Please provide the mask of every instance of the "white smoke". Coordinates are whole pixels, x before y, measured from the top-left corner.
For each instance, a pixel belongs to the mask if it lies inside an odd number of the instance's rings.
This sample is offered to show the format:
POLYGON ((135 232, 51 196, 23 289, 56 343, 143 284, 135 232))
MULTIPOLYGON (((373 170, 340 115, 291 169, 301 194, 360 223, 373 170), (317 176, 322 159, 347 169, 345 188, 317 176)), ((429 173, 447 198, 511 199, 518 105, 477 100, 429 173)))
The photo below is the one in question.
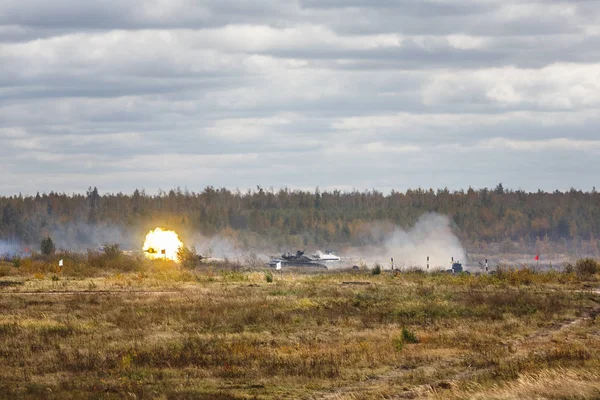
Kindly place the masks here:
POLYGON ((370 234, 373 241, 371 245, 361 249, 354 248, 347 251, 354 257, 358 257, 368 262, 379 263, 385 268, 391 268, 391 259, 394 259, 394 268, 425 268, 427 264, 427 257, 429 257, 430 269, 448 269, 452 258, 456 261, 466 261, 466 253, 456 235, 452 231, 450 219, 440 214, 430 213, 420 217, 415 226, 406 231, 396 226, 392 227, 380 224, 372 226, 370 234))
POLYGON ((55 224, 49 232, 52 239, 57 249, 76 251, 84 251, 90 248, 97 248, 107 244, 119 244, 122 249, 136 249, 140 248, 143 241, 143 236, 141 242, 138 235, 133 235, 126 227, 121 227, 101 224, 93 225, 81 222, 62 224, 55 224))
POLYGON ((245 252, 234 240, 225 237, 217 236, 207 237, 199 235, 195 235, 192 241, 194 247, 198 253, 206 257, 225 258, 232 260, 236 260, 242 258, 245 252))
POLYGON ((10 257, 20 252, 20 247, 10 243, 0 240, 0 258, 7 256, 10 257))

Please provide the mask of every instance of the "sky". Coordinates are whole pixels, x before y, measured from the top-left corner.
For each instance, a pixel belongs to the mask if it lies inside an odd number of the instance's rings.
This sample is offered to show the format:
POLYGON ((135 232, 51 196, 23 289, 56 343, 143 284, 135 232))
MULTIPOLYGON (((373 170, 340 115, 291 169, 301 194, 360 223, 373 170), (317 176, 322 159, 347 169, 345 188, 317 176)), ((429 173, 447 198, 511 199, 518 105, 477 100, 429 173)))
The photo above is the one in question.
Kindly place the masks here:
POLYGON ((444 0, 237 0, 1 0, 0 5, 0 195, 46 192, 84 192, 93 185, 102 193, 144 189, 149 193, 180 187, 199 192, 208 185, 233 189, 268 188, 404 191, 409 188, 480 188, 497 186, 532 191, 600 188, 600 1, 444 0))

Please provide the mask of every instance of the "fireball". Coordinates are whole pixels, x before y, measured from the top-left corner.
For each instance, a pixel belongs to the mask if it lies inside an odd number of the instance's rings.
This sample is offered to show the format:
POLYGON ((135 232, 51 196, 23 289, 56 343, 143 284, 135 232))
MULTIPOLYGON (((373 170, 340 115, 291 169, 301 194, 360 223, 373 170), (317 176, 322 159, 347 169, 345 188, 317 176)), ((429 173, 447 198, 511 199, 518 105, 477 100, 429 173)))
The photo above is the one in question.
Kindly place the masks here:
POLYGON ((173 261, 177 261, 177 253, 179 249, 183 244, 179 239, 177 233, 173 231, 165 230, 159 227, 152 231, 149 231, 146 237, 143 247, 143 251, 148 258, 155 259, 168 259, 173 261))

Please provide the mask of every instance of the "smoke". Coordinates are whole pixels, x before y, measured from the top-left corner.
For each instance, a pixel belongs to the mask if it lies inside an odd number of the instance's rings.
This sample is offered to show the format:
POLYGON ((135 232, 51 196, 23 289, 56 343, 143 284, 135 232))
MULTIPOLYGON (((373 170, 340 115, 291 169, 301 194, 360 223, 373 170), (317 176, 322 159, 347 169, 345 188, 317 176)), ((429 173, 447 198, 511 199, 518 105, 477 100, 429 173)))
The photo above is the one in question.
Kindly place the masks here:
POLYGON ((20 252, 20 247, 6 242, 4 241, 0 241, 0 258, 3 257, 11 257, 20 252))
POLYGON ((232 239, 225 237, 217 236, 207 237, 196 235, 192 241, 198 253, 206 257, 226 258, 232 260, 239 260, 248 252, 243 249, 232 239))
POLYGON ((466 258, 466 253, 457 237, 452 231, 450 219, 445 216, 433 213, 429 213, 420 217, 415 226, 406 231, 396 226, 391 226, 383 224, 378 224, 371 226, 370 233, 371 243, 365 248, 348 250, 353 256, 373 262, 381 263, 384 268, 390 268, 393 257, 395 268, 412 267, 426 268, 427 262, 429 256, 429 264, 431 269, 449 269, 451 258, 463 262, 466 258))
MULTIPOLYGON (((362 261, 368 264, 379 263, 385 268, 390 268, 393 257, 395 268, 412 267, 426 268, 428 256, 431 269, 447 269, 452 257, 458 261, 465 261, 466 254, 458 238, 453 232, 450 218, 431 212, 420 217, 415 226, 407 230, 386 222, 375 222, 362 229, 362 233, 356 233, 354 239, 354 247, 333 249, 335 254, 342 257, 342 263, 333 263, 330 267, 356 265, 362 261)), ((57 249, 84 251, 90 248, 97 248, 105 244, 119 244, 123 250, 140 250, 147 230, 129 226, 101 224, 88 224, 84 222, 61 224, 54 221, 45 230, 53 240, 57 249)), ((273 246, 282 247, 279 242, 273 243, 256 235, 235 232, 211 237, 200 235, 196 232, 188 232, 182 236, 185 245, 196 248, 197 253, 207 257, 226 258, 232 261, 244 262, 251 256, 256 262, 268 260, 273 254, 273 246)), ((0 254, 13 254, 21 250, 20 246, 14 246, 0 240, 0 254)), ((302 247, 302 242, 291 244, 285 243, 288 252, 302 247)), ((312 254, 323 254, 313 248, 312 254)))
POLYGON ((143 242, 143 236, 133 234, 127 228, 101 224, 93 225, 80 222, 61 225, 57 224, 53 226, 49 233, 57 249, 62 249, 76 251, 84 251, 90 248, 97 248, 107 244, 119 244, 122 249, 140 249, 143 242))

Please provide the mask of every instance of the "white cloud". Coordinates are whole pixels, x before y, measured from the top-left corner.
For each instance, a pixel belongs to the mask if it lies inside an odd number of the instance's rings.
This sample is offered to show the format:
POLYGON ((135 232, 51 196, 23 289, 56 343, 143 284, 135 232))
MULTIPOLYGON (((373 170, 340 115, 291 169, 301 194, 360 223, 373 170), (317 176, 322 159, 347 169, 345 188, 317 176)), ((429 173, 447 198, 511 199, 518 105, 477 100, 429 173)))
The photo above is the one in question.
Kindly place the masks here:
POLYGON ((541 181, 547 186, 586 186, 591 178, 587 171, 599 169, 597 131, 600 121, 600 38, 597 26, 600 10, 595 2, 468 0, 386 2, 319 0, 237 2, 233 0, 208 0, 200 3, 189 0, 77 1, 5 0, 0 5, 0 154, 3 158, 1 185, 8 193, 44 190, 85 190, 91 182, 115 190, 212 184, 232 187, 279 186, 302 187, 384 188, 426 185, 464 187, 500 182, 533 189, 541 181), (530 165, 545 162, 548 153, 556 157, 539 176, 530 165))
POLYGON ((460 34, 454 35, 448 35, 447 38, 448 41, 451 46, 462 50, 466 50, 481 49, 486 45, 487 41, 485 38, 466 35, 460 34))
POLYGON ((485 69, 470 71, 456 71, 433 74, 429 84, 423 89, 423 102, 430 105, 450 102, 473 103, 480 103, 486 101, 499 106, 522 106, 529 107, 533 106, 545 109, 570 109, 600 106, 600 64, 566 64, 561 63, 550 65, 540 69, 525 69, 512 67, 485 69))
POLYGON ((521 151, 545 151, 549 150, 566 151, 593 151, 597 152, 600 151, 600 140, 577 140, 566 138, 558 138, 543 140, 512 140, 504 138, 493 138, 479 143, 478 147, 485 149, 505 149, 521 151))

